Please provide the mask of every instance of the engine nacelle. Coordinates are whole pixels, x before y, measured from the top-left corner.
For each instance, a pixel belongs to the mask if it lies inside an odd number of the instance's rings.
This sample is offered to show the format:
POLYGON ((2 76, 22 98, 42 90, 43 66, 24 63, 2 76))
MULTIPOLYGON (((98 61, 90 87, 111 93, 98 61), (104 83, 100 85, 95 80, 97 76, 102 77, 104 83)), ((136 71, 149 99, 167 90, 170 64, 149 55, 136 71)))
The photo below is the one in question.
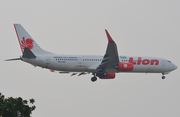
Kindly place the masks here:
POLYGON ((132 71, 133 69, 134 68, 132 63, 119 63, 119 67, 118 71, 132 71))
POLYGON ((107 76, 103 77, 101 76, 98 78, 103 79, 114 79, 115 77, 115 73, 107 73, 107 76))

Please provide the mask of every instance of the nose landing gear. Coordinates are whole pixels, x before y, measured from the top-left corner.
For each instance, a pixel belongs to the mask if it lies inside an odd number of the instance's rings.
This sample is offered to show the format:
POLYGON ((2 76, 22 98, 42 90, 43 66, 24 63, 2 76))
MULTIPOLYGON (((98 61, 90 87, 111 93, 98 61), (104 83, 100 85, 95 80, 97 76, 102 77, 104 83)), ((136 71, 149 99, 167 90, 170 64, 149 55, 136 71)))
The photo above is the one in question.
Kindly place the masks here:
POLYGON ((162 73, 163 77, 162 75, 162 79, 166 79, 165 78, 164 74, 166 73, 162 73))

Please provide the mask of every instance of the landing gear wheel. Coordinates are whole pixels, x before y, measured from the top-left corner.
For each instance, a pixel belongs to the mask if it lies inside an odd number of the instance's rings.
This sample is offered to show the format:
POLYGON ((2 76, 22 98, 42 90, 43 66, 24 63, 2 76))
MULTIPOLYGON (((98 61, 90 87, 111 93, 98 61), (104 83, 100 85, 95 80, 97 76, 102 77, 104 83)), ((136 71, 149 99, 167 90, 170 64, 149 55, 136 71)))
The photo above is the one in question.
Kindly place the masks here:
POLYGON ((94 77, 91 78, 91 81, 94 82, 98 79, 94 76, 94 77))
POLYGON ((165 76, 162 76, 162 79, 165 79, 165 76))

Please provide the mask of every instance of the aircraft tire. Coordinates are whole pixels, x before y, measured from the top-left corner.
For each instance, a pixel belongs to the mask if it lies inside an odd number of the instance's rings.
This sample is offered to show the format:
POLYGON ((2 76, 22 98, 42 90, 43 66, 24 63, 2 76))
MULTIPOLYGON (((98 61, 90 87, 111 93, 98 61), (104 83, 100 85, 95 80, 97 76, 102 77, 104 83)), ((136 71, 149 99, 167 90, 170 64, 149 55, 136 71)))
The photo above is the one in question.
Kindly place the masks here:
POLYGON ((97 77, 92 77, 91 80, 93 82, 95 82, 97 79, 97 77))
POLYGON ((165 76, 162 76, 162 79, 165 79, 165 76))

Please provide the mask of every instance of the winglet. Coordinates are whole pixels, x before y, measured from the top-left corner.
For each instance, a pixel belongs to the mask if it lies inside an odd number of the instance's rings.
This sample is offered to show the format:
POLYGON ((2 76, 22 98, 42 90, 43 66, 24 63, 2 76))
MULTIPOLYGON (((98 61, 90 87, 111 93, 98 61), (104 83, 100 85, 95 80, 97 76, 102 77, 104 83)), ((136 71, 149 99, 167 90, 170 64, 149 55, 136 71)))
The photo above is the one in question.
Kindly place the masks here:
POLYGON ((105 28, 106 33, 109 43, 114 43, 113 39, 111 37, 106 29, 105 28))

